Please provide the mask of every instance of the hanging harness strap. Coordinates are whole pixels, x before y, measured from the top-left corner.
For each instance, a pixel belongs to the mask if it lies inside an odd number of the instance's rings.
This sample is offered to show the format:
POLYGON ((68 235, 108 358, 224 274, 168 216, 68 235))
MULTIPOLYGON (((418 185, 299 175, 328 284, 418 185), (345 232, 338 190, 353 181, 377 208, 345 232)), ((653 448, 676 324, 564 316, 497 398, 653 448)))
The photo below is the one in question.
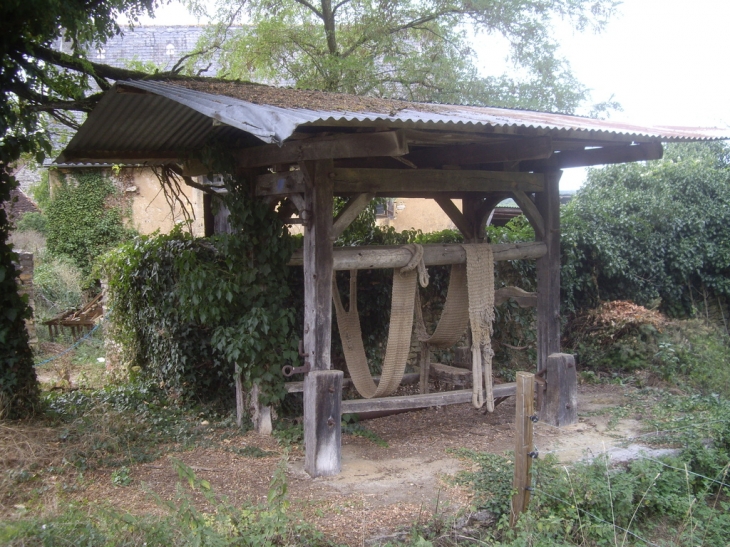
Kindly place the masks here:
POLYGON ((438 324, 433 334, 429 336, 425 325, 419 292, 416 287, 416 304, 415 308, 416 318, 416 330, 419 341, 429 344, 429 346, 439 348, 446 348, 454 346, 462 337, 469 322, 467 280, 467 270, 465 264, 456 264, 451 267, 449 283, 446 299, 438 324))
POLYGON ((477 408, 481 408, 486 401, 488 411, 493 413, 494 409, 492 374, 492 358, 494 354, 491 347, 492 326, 494 319, 494 268, 493 253, 490 245, 478 244, 464 244, 467 260, 468 305, 472 339, 473 396, 472 403, 477 408), (486 391, 486 398, 482 388, 486 391))
POLYGON ((390 323, 387 343, 380 381, 377 387, 371 376, 362 340, 362 336, 357 306, 357 270, 350 270, 350 303, 348 312, 344 310, 339 292, 333 278, 333 297, 337 322, 347 366, 354 384, 361 396, 365 398, 381 397, 389 395, 398 388, 402 380, 410 350, 417 276, 416 263, 409 271, 405 268, 393 272, 393 282, 390 323))

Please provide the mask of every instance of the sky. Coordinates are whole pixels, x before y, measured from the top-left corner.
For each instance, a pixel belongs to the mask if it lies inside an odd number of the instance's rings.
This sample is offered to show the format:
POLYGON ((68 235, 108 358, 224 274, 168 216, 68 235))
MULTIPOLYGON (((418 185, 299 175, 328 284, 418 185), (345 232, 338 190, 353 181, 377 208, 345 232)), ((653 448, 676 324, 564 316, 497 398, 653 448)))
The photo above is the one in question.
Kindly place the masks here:
MULTIPOLYGON (((622 105, 624 111, 612 113, 611 119, 646 125, 713 127, 730 128, 730 75, 727 59, 730 0, 624 0, 617 14, 600 34, 573 32, 566 23, 556 22, 556 35, 562 55, 567 58, 578 80, 591 89, 593 102, 602 102, 612 98, 622 105)), ((504 61, 506 49, 498 42, 477 37, 474 43, 482 73, 499 75, 507 66, 504 61)), ((158 9, 154 20, 144 20, 142 24, 194 24, 203 22, 188 14, 181 4, 175 2, 158 9)), ((571 191, 580 187, 585 179, 585 169, 570 169, 565 171, 561 183, 561 191, 571 191)))

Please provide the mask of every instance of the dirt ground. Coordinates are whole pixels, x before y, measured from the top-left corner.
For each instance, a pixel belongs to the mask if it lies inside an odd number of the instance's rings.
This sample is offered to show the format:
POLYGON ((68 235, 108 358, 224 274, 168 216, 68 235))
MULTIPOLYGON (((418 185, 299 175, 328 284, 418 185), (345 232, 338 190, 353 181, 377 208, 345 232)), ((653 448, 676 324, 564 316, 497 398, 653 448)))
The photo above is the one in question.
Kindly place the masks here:
MULTIPOLYGON (((303 471, 303 452, 295 448, 288 453, 287 472, 291 507, 333 540, 353 546, 362 545, 369 539, 390 534, 419 520, 423 522, 433 515, 469 510, 470 497, 465 489, 453 485, 449 479, 473 464, 458 457, 448 449, 463 448, 500 453, 514 448, 514 400, 508 399, 491 414, 476 410, 468 404, 429 409, 370 420, 360 424, 388 443, 386 448, 366 438, 343 434, 342 472, 334 477, 312 479, 303 471)), ((611 385, 580 385, 579 390, 579 423, 559 429, 538 422, 534 428, 534 441, 541 454, 552 452, 562 461, 572 461, 613 449, 620 441, 642 434, 641 417, 618 412, 635 394, 631 387, 611 385)), ((176 452, 175 456, 193 469, 199 478, 209 481, 214 491, 234 503, 246 501, 265 503, 271 477, 281 461, 283 451, 273 438, 250 434, 223 440, 233 448, 257 447, 273 454, 262 458, 245 457, 228 450, 200 447, 190 451, 176 452)), ((103 501, 137 514, 164 512, 151 495, 152 491, 164 499, 172 499, 180 479, 167 457, 130 468, 131 485, 122 487, 112 485, 112 469, 97 470, 86 474, 78 491, 64 494, 68 498, 94 503, 103 501)), ((51 487, 46 504, 50 510, 56 501, 51 487)))

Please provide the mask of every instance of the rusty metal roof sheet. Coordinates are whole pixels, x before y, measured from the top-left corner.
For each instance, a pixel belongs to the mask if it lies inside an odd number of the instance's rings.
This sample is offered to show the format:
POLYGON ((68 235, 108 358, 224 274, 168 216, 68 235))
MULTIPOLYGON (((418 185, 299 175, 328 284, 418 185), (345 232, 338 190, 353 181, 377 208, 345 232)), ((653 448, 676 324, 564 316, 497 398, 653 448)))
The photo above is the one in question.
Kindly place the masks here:
POLYGON ((290 137, 298 127, 308 125, 385 126, 397 128, 436 129, 455 131, 488 131, 507 134, 550 134, 557 137, 613 142, 658 140, 663 142, 717 140, 730 139, 730 129, 657 126, 652 127, 568 115, 487 107, 419 103, 342 94, 280 88, 240 82, 184 80, 171 82, 151 81, 121 81, 105 95, 58 160, 71 161, 89 151, 145 151, 150 152, 194 150, 200 147, 213 135, 240 139, 243 132, 267 143, 280 143, 290 137))

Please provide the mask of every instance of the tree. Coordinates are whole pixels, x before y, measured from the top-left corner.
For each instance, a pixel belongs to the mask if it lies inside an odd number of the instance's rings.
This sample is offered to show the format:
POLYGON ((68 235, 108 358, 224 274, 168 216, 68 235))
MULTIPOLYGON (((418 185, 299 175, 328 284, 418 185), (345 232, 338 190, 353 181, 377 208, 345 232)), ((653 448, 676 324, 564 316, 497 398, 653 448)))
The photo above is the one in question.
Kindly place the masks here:
POLYGON ((673 316, 693 315, 697 309, 720 303, 723 308, 730 300, 730 148, 726 143, 668 144, 663 159, 651 162, 620 165, 591 170, 586 184, 564 210, 562 248, 563 254, 562 281, 565 302, 573 309, 595 306, 600 300, 625 299, 644 305, 660 305, 661 310, 673 316))
MULTIPOLYGON (((220 57, 222 73, 229 77, 331 91, 439 102, 516 107, 572 113, 588 96, 588 90, 574 78, 566 61, 558 56, 551 30, 555 18, 568 19, 577 30, 600 30, 614 11, 617 2, 613 0, 379 0, 351 0, 311 2, 307 0, 220 0, 217 13, 211 16, 221 22, 206 36, 203 44, 208 56, 220 57), (477 36, 500 35, 510 43, 512 61, 524 77, 479 77, 475 62, 475 53, 469 42, 469 26, 476 30, 477 36)), ((205 1, 189 0, 190 10, 200 15, 205 14, 205 1)))
MULTIPOLYGON (((43 128, 42 113, 47 113, 57 120, 75 128, 76 120, 68 111, 88 112, 98 99, 99 95, 85 96, 92 79, 102 90, 110 88, 109 79, 145 75, 89 63, 84 57, 82 44, 99 43, 121 30, 115 20, 123 11, 134 22, 142 12, 151 13, 156 0, 4 0, 0 5, 0 205, 9 199, 10 192, 17 184, 12 174, 12 165, 24 155, 33 155, 40 162, 51 149, 49 138, 43 128), (72 44, 72 55, 64 54, 51 49, 53 41, 62 36, 72 44)), ((37 403, 37 384, 23 319, 31 314, 26 301, 18 295, 14 261, 16 257, 7 241, 9 226, 5 212, 0 208, 0 417, 22 417, 32 413, 37 403)))

